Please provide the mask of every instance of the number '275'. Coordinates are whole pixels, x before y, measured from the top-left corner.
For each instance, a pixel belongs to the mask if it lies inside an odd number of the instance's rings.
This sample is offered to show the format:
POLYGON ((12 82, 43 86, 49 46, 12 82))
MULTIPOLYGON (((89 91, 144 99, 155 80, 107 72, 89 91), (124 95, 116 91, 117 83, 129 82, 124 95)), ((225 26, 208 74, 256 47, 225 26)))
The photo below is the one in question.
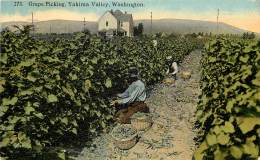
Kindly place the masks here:
POLYGON ((15 1, 14 4, 14 6, 23 6, 23 3, 20 1, 15 1))

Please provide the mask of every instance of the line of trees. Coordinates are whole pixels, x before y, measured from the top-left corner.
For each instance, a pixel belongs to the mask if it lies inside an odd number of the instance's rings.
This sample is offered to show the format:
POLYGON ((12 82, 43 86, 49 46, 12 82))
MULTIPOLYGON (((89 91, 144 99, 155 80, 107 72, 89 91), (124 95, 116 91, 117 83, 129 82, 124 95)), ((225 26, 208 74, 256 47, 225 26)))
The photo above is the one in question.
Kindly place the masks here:
POLYGON ((139 23, 137 27, 136 25, 134 28, 134 36, 139 36, 143 34, 144 27, 142 23, 139 23))
POLYGON ((254 32, 251 33, 247 32, 245 34, 244 32, 242 38, 245 39, 254 39, 256 37, 254 32))

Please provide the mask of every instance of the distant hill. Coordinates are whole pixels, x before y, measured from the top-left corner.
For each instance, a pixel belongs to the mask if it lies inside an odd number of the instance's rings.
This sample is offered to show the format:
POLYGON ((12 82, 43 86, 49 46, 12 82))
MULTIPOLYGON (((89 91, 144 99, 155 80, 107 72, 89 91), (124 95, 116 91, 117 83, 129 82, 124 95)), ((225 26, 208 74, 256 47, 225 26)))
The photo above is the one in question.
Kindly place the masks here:
MULTIPOLYGON (((153 20, 153 27, 152 25, 153 32, 157 33, 155 32, 177 33, 181 34, 194 33, 202 32, 207 33, 217 33, 217 23, 215 22, 206 21, 194 20, 174 19, 161 19, 159 20, 153 20)), ((248 31, 229 25, 225 23, 219 23, 219 33, 240 34, 241 34, 248 31)), ((151 25, 151 21, 149 20, 139 20, 134 22, 137 24, 140 23, 144 23, 144 31, 146 32, 150 32, 151 25)))
MULTIPOLYGON (((172 19, 162 19, 158 20, 153 20, 153 33, 161 32, 172 33, 184 34, 189 33, 196 33, 201 32, 208 33, 212 32, 213 33, 217 33, 217 26, 216 22, 203 21, 197 20, 172 19)), ((74 32, 83 30, 84 25, 82 21, 60 20, 51 20, 47 21, 41 21, 35 23, 36 27, 36 32, 43 33, 63 33, 74 32)), ((245 32, 251 32, 223 23, 219 23, 219 33, 241 34, 245 32)), ((144 33, 150 33, 150 24, 151 24, 150 20, 136 20, 134 25, 138 25, 138 23, 143 23, 144 27, 144 33)), ((97 32, 97 22, 92 22, 88 21, 84 24, 86 24, 86 28, 90 30, 92 34, 97 32)), ((2 28, 9 27, 13 25, 20 25, 31 24, 28 22, 4 22, 0 24, 2 28)))
MULTIPOLYGON (((82 31, 84 27, 84 23, 81 21, 63 20, 47 20, 49 21, 44 21, 36 22, 34 23, 36 27, 36 32, 39 33, 67 33, 79 31, 82 31)), ((29 25, 32 23, 28 22, 3 22, 2 24, 1 22, 1 27, 4 28, 8 27, 9 28, 12 30, 14 29, 13 25, 29 25)), ((86 26, 86 28, 90 30, 92 33, 96 33, 97 31, 97 23, 95 22, 87 22, 89 21, 85 22, 86 26)))

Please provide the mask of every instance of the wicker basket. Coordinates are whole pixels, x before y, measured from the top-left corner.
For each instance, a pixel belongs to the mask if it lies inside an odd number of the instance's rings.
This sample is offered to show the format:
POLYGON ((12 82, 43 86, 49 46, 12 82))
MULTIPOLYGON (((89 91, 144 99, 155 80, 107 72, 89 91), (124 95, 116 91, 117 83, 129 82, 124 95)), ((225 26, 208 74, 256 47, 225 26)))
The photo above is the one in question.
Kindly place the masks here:
POLYGON ((184 79, 189 79, 191 76, 191 72, 187 71, 183 71, 181 74, 181 77, 184 79))
POLYGON ((171 85, 175 83, 175 80, 172 78, 167 78, 162 81, 167 85, 171 85))
POLYGON ((138 131, 143 131, 149 129, 152 125, 152 119, 151 115, 145 114, 143 115, 145 116, 139 117, 135 117, 131 118, 131 123, 132 127, 136 129, 138 131))
MULTIPOLYGON (((137 142, 137 135, 138 135, 136 130, 129 124, 125 124, 117 126, 112 130, 118 129, 118 127, 128 127, 132 128, 135 132, 135 134, 134 134, 129 137, 124 139, 120 139, 116 137, 112 134, 111 133, 111 138, 112 136, 114 146, 115 146, 120 149, 125 150, 127 150, 133 147, 134 147, 137 142)), ((113 134, 113 131, 112 132, 113 134)))

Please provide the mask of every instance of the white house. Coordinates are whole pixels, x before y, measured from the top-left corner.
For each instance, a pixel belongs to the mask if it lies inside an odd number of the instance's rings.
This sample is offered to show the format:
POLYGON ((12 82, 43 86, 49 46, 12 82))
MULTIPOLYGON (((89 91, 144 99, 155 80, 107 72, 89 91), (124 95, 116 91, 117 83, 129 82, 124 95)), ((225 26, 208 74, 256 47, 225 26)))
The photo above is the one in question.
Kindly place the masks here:
POLYGON ((134 24, 132 14, 124 13, 119 10, 114 11, 112 10, 106 12, 99 18, 98 23, 98 31, 101 32, 105 32, 107 36, 119 35, 120 34, 131 37, 133 36, 134 28, 134 24))

